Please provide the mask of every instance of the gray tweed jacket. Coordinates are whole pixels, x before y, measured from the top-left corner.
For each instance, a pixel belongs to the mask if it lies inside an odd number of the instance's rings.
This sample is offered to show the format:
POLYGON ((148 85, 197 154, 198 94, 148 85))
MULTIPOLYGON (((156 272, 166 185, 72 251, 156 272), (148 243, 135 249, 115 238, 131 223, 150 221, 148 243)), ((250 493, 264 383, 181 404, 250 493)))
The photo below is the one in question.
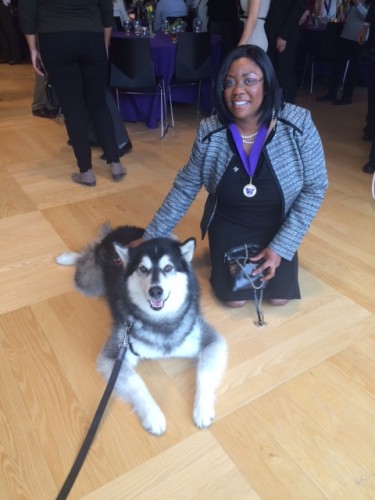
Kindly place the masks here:
MULTIPOLYGON (((288 260, 292 259, 320 206, 328 185, 324 154, 320 138, 308 110, 287 103, 278 116, 274 137, 264 148, 264 153, 282 195, 283 207, 283 215, 280 229, 268 246, 280 256, 288 260)), ((228 127, 220 122, 216 116, 211 116, 200 123, 189 161, 178 173, 170 190, 163 203, 146 229, 145 239, 170 235, 177 224, 186 213, 203 185, 209 194, 201 224, 203 238, 213 217, 216 206, 216 190, 225 170, 236 152, 231 149, 228 140, 228 127)))

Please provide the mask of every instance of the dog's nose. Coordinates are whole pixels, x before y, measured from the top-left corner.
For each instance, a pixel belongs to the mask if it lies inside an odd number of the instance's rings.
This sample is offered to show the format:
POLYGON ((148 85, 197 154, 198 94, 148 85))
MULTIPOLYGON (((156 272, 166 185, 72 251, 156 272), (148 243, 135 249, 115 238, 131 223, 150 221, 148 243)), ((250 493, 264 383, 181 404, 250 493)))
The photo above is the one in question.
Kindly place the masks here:
POLYGON ((154 286, 149 289, 149 294, 151 298, 155 300, 159 300, 163 295, 163 291, 162 287, 158 286, 154 286))

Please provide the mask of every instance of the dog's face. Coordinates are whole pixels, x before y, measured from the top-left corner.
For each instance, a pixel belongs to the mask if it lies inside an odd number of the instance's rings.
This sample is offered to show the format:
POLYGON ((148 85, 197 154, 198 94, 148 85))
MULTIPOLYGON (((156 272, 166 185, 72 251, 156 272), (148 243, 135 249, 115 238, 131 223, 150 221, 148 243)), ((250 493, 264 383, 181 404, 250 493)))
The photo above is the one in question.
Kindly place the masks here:
POLYGON ((114 246, 124 267, 125 278, 128 294, 133 304, 149 315, 160 318, 177 311, 185 302, 188 291, 189 265, 192 259, 195 247, 195 239, 190 239, 181 244, 177 241, 165 238, 160 238, 147 241, 135 248, 127 248, 115 243, 114 246))

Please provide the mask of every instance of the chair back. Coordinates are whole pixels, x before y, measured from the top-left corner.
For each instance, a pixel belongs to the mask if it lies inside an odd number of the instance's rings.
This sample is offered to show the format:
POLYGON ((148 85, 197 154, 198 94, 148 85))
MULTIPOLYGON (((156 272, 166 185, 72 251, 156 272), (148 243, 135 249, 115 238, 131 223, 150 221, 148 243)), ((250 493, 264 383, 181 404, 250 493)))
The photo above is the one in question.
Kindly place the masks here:
POLYGON ((211 79, 213 75, 211 56, 211 35, 207 32, 196 33, 192 32, 182 32, 178 36, 176 51, 175 70, 175 81, 180 82, 196 82, 203 80, 211 79))
POLYGON ((145 90, 155 88, 156 84, 155 72, 154 67, 149 39, 147 38, 133 38, 129 37, 119 38, 114 37, 111 41, 110 52, 110 86, 116 88, 126 90, 145 90))

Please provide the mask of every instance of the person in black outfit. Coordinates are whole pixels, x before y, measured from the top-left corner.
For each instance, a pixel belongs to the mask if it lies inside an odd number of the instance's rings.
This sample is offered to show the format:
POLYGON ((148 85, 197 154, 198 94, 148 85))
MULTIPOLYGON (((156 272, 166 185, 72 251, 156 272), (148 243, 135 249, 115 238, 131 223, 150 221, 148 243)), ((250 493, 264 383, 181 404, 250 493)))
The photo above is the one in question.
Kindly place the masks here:
POLYGON ((19 46, 16 29, 15 28, 10 9, 10 0, 0 0, 0 48, 1 50, 0 63, 9 63, 10 65, 19 64, 21 59, 19 46))
POLYGON ((222 59, 237 45, 239 38, 239 13, 236 0, 209 0, 207 6, 207 15, 209 19, 208 26, 208 31, 214 34, 222 36, 222 59))
POLYGON ((363 167, 363 171, 367 173, 375 173, 375 0, 372 1, 368 11, 362 28, 358 36, 358 41, 361 45, 365 43, 368 31, 369 31, 367 45, 370 58, 368 77, 368 91, 367 110, 366 123, 364 130, 363 140, 368 141, 372 141, 369 162, 363 167))
POLYGON ((283 97, 286 102, 295 103, 296 88, 295 65, 300 33, 299 21, 305 10, 306 4, 306 0, 272 0, 266 19, 265 28, 268 40, 268 54, 275 69, 280 86, 283 92, 283 97))
POLYGON ((70 0, 47 2, 40 0, 19 0, 19 11, 21 27, 26 36, 34 69, 42 76, 44 67, 59 99, 64 117, 68 133, 77 161, 79 172, 72 175, 72 180, 76 183, 93 186, 97 183, 92 169, 87 116, 87 109, 92 118, 99 141, 104 151, 114 181, 119 181, 125 175, 125 171, 119 160, 119 153, 115 138, 114 125, 106 101, 107 56, 113 18, 112 0, 70 0))

